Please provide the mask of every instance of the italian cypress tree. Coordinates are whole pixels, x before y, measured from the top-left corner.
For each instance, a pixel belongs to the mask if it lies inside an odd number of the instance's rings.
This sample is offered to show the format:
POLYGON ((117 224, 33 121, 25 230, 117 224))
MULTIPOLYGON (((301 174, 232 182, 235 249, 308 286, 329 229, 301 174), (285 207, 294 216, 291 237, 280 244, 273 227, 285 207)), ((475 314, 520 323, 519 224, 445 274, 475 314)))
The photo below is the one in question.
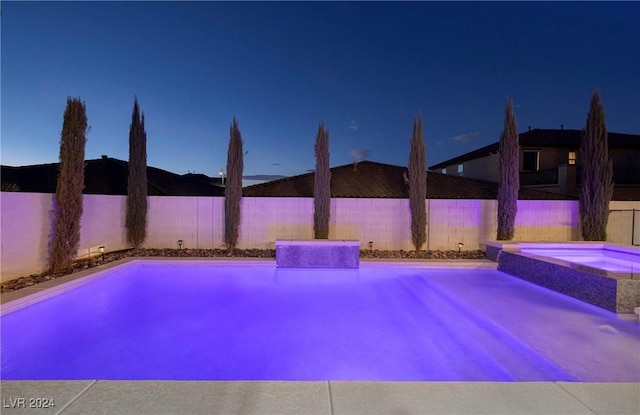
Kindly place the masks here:
POLYGON ((80 223, 83 211, 84 163, 86 136, 88 129, 85 103, 78 98, 68 98, 66 108, 64 113, 60 144, 60 159, 53 214, 54 225, 51 238, 49 264, 50 272, 56 274, 69 267, 77 255, 80 239, 80 223))
POLYGON ((231 256, 237 244, 239 233, 240 215, 242 191, 243 159, 243 143, 237 121, 234 116, 230 129, 230 137, 227 160, 227 180, 225 190, 225 230, 224 239, 227 249, 227 254, 231 256))
POLYGON ((410 150, 408 171, 409 193, 409 197, 411 216, 411 225, 412 241, 416 251, 420 251, 426 240, 426 155, 423 137, 422 116, 415 117, 413 128, 413 132, 410 143, 410 150))
POLYGON ((147 191, 146 134, 144 122, 144 114, 140 112, 137 97, 134 100, 129 136, 129 160, 128 193, 126 207, 126 219, 127 241, 136 248, 140 248, 146 238, 147 226, 147 191))
POLYGON ((517 206, 519 187, 519 139, 512 101, 507 99, 505 105, 505 112, 503 130, 500 137, 499 146, 500 182, 498 193, 497 236, 497 240, 510 240, 514 237, 515 231, 515 221, 517 213, 517 206))
POLYGON ((328 239, 329 235, 330 203, 330 186, 331 174, 329 160, 329 133, 324 127, 322 121, 319 125, 314 148, 316 159, 316 167, 314 175, 314 239, 328 239))
POLYGON ((608 153, 608 140, 603 106, 600 100, 599 91, 595 91, 592 97, 589 111, 578 154, 578 158, 582 166, 579 205, 582 237, 586 241, 606 241, 606 230, 609 213, 609 204, 613 194, 613 170, 612 163, 608 153))

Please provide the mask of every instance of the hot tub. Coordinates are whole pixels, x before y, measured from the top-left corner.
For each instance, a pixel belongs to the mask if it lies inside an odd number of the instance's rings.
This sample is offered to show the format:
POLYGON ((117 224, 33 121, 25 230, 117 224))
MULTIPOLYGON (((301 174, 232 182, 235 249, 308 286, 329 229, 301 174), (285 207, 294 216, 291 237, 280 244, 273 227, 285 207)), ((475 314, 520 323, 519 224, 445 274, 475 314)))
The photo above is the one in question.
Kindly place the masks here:
POLYGON ((632 313, 635 307, 640 307, 640 249, 633 247, 602 243, 577 242, 573 243, 501 243, 487 242, 487 252, 495 253, 499 270, 534 283, 618 313, 632 313))

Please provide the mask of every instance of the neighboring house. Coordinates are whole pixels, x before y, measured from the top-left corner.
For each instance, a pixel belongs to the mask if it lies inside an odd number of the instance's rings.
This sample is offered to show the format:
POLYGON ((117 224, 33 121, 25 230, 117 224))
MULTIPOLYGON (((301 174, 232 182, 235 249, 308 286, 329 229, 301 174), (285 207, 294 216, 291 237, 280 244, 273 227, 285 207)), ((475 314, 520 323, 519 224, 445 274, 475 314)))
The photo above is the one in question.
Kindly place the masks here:
MULTIPOLYGON (((391 199, 408 198, 407 167, 386 164, 369 161, 362 162, 335 167, 331 169, 331 198, 386 198, 391 199)), ((148 196, 224 196, 224 188, 220 186, 220 178, 197 174, 180 175, 147 166, 148 196)), ((478 199, 493 200, 497 198, 498 186, 497 182, 427 171, 427 199, 478 199)), ((86 160, 84 194, 127 195, 128 162, 105 157, 97 160, 86 160)), ((1 166, 2 183, 14 183, 20 192, 44 193, 55 193, 58 163, 18 167, 1 166)), ((313 197, 314 173, 299 175, 249 186, 243 188, 243 197, 313 197)), ((575 197, 567 196, 538 189, 522 187, 519 196, 520 200, 575 200, 575 197)))
MULTIPOLYGON (((407 171, 406 167, 367 161, 331 168, 331 178, 330 189, 332 198, 408 198, 408 185, 405 179, 407 171)), ((496 182, 442 174, 437 172, 427 171, 427 199, 497 199, 498 186, 496 182)), ((243 188, 243 197, 313 197, 314 173, 308 173, 250 186, 243 188)), ((520 188, 519 199, 524 200, 574 200, 574 197, 567 196, 535 189, 520 188)))
MULTIPOLYGON (((575 196, 579 194, 579 190, 581 162, 578 157, 578 150, 582 134, 582 130, 571 130, 559 129, 553 130, 529 129, 529 131, 519 134, 520 150, 519 164, 520 168, 520 185, 575 196)), ((614 200, 640 200, 640 135, 623 134, 608 132, 609 154, 613 162, 614 176, 614 200)), ((499 181, 499 173, 498 142, 481 148, 435 165, 430 166, 430 170, 452 175, 495 181, 499 181)))

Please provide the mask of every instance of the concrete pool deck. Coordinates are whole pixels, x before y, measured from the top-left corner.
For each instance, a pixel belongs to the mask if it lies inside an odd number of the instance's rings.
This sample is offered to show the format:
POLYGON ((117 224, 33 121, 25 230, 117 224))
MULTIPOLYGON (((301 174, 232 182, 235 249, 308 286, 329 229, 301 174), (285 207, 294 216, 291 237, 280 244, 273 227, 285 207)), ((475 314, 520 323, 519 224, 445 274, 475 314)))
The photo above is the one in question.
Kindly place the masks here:
POLYGON ((617 414, 640 414, 640 383, 498 382, 267 382, 260 381, 250 382, 98 381, 86 381, 9 381, 1 383, 2 414, 96 414, 134 414, 138 415, 181 414, 217 415, 222 414, 368 414, 512 414, 617 414), (29 403, 36 403, 38 398, 53 400, 55 407, 37 409, 28 407, 29 403))
MULTIPOLYGON (((122 381, 87 380, 83 381, 0 381, 0 413, 5 414, 272 414, 550 414, 640 414, 640 383, 528 382, 384 382, 334 381, 300 382, 268 381, 122 381), (52 399, 55 406, 48 408, 29 408, 29 404, 42 404, 52 399)), ((53 291, 71 289, 66 283, 73 282, 81 284, 89 280, 91 275, 141 258, 123 260, 72 274, 28 288, 0 295, 4 310, 7 303, 33 296, 48 295, 53 291)), ((371 262, 400 262, 423 267, 496 269, 497 264, 491 261, 476 260, 452 261, 447 260, 403 261, 380 260, 371 262)), ((159 262, 164 259, 148 258, 159 262)))

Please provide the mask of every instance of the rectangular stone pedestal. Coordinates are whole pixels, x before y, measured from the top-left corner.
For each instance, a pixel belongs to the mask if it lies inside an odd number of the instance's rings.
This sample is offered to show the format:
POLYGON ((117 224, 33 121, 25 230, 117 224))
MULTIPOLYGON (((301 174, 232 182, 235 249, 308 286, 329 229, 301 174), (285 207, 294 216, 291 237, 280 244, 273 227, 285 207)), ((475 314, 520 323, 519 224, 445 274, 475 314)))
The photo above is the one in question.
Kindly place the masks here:
POLYGON ((282 268, 346 268, 348 269, 359 268, 359 258, 360 242, 355 240, 275 240, 276 252, 276 266, 282 268))

